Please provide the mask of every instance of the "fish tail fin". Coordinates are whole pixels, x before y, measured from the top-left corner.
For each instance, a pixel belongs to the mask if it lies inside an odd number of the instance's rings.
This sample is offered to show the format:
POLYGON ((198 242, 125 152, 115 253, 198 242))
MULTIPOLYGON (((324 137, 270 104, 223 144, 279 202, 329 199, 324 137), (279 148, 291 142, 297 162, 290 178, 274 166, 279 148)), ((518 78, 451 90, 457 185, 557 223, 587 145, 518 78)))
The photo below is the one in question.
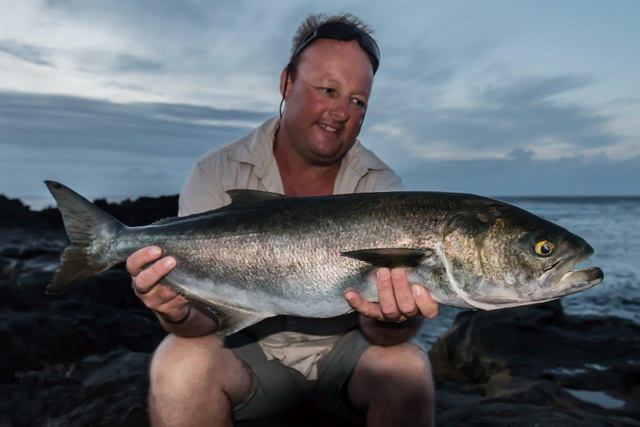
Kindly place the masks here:
POLYGON ((65 228, 71 243, 62 254, 60 267, 56 270, 53 280, 46 289, 47 294, 60 294, 66 292, 73 286, 92 276, 99 274, 121 261, 114 258, 108 245, 114 240, 118 232, 126 228, 123 224, 69 188, 59 183, 52 181, 44 181, 56 202, 62 216, 65 228))

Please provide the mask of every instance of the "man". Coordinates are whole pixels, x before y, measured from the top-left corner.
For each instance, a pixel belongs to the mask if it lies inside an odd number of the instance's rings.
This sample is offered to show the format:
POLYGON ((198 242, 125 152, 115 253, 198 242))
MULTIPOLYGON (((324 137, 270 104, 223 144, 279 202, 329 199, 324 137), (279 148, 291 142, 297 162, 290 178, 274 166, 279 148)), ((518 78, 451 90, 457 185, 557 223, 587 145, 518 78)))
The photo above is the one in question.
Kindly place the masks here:
MULTIPOLYGON (((155 312, 164 328, 171 333, 156 350, 151 365, 150 415, 155 425, 232 425, 233 419, 248 419, 272 416, 307 398, 331 413, 347 417, 366 415, 368 425, 428 425, 433 423, 433 387, 428 356, 417 346, 407 341, 388 346, 374 345, 370 342, 390 344, 389 337, 407 339, 422 317, 435 317, 438 306, 421 286, 408 286, 405 270, 380 268, 377 272, 379 303, 366 302, 353 291, 344 296, 361 318, 359 329, 356 314, 330 319, 271 318, 223 340, 213 334, 219 325, 213 314, 160 285, 162 279, 176 263, 171 256, 160 259, 160 248, 142 248, 126 261, 136 294, 155 312), (387 321, 401 323, 390 335, 387 321)), ((281 74, 280 87, 285 107, 280 119, 273 118, 237 142, 204 155, 193 169, 180 196, 180 216, 218 208, 230 202, 224 191, 240 187, 283 193, 290 196, 318 196, 339 193, 401 190, 401 180, 383 163, 356 140, 364 118, 380 53, 368 30, 356 17, 345 15, 330 17, 312 16, 302 23, 294 40, 290 62, 281 74)))

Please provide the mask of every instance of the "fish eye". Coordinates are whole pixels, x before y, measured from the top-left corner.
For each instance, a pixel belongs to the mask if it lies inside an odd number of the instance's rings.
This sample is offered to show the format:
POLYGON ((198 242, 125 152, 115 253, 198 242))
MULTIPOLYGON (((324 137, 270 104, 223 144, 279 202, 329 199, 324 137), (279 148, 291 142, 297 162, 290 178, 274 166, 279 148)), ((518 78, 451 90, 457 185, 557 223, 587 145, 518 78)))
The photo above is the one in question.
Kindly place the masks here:
POLYGON ((555 248, 555 245, 551 242, 547 240, 542 240, 538 242, 537 242, 534 247, 534 251, 539 255, 544 257, 548 256, 552 254, 555 248))

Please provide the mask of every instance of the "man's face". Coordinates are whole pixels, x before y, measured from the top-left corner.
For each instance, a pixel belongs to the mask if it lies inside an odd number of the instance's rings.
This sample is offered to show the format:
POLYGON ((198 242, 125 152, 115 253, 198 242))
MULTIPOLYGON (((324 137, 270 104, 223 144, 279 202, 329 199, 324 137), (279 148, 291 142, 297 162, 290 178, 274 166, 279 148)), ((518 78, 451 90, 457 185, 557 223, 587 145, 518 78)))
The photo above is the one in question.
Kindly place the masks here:
MULTIPOLYGON (((295 80, 287 84, 286 105, 282 120, 281 127, 294 150, 306 161, 312 164, 322 165, 333 164, 341 160, 354 143, 365 113, 371 90, 373 79, 372 65, 367 55, 356 41, 340 41, 328 39, 318 39, 302 52, 298 66, 295 80)), ((283 72, 281 84, 282 92, 285 78, 283 72)))

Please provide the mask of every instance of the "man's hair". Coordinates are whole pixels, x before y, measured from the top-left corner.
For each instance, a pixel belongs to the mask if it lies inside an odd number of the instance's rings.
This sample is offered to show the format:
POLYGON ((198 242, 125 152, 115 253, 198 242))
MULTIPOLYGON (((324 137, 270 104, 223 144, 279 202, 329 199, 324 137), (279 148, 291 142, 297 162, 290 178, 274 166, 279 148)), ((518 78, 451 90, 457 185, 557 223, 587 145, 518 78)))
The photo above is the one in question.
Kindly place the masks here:
POLYGON ((313 14, 307 17, 299 26, 293 38, 291 50, 290 54, 289 71, 292 80, 295 80, 296 73, 298 64, 300 60, 300 53, 296 58, 294 55, 298 49, 310 35, 316 31, 318 27, 324 24, 337 22, 349 25, 370 36, 374 32, 369 26, 365 24, 357 17, 350 13, 346 13, 335 15, 329 15, 321 13, 319 14, 313 14))

